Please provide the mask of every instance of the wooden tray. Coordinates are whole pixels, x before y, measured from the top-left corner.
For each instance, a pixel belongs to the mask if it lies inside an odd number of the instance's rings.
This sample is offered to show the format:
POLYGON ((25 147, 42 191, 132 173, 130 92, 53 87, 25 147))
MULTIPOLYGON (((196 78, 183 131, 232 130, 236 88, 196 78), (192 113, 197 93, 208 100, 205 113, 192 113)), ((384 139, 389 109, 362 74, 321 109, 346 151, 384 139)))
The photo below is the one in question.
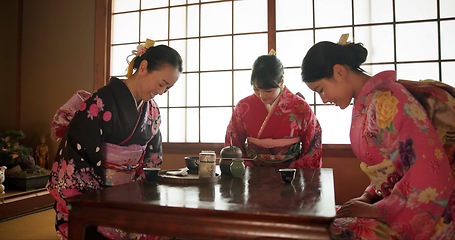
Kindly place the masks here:
POLYGON ((165 171, 160 171, 160 172, 157 179, 158 182, 170 183, 185 184, 194 184, 209 183, 216 182, 220 178, 220 174, 216 173, 216 177, 206 178, 199 178, 198 174, 189 174, 185 176, 179 176, 169 175, 165 173, 168 171, 177 171, 175 170, 163 170, 165 171))

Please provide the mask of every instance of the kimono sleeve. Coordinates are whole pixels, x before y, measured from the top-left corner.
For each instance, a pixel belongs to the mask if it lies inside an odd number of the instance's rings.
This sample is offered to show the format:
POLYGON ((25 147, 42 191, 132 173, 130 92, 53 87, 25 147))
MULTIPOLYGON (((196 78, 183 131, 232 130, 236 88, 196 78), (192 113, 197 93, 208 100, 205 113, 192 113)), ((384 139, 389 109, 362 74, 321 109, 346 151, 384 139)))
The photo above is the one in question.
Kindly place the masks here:
POLYGON ((84 163, 91 167, 97 175, 101 176, 103 172, 102 167, 102 143, 104 142, 105 136, 112 132, 112 126, 111 122, 112 118, 112 109, 108 109, 109 103, 108 99, 102 99, 99 95, 95 94, 81 105, 79 111, 72 120, 68 128, 67 139, 67 143, 63 150, 63 151, 71 149, 71 151, 65 151, 71 156, 67 156, 67 158, 84 163))
POLYGON ((374 118, 383 142, 383 151, 387 151, 396 171, 401 178, 394 179, 395 184, 389 194, 380 201, 376 205, 384 220, 393 228, 402 234, 405 239, 429 239, 437 222, 442 216, 454 187, 454 183, 450 171, 449 163, 443 149, 442 145, 423 108, 404 88, 395 83, 387 91, 377 91, 373 96, 372 105, 374 109, 374 118))
POLYGON ((229 123, 226 131, 225 140, 225 144, 226 146, 230 145, 230 135, 232 132, 232 145, 239 147, 242 151, 243 155, 243 157, 247 157, 246 155, 247 151, 245 143, 247 136, 246 130, 243 123, 244 120, 241 117, 241 112, 245 110, 239 107, 239 103, 234 109, 229 123))
POLYGON ((300 139, 302 148, 300 157, 292 164, 292 167, 303 168, 322 168, 322 145, 321 140, 322 130, 318 120, 308 104, 305 102, 300 104, 301 112, 303 121, 302 127, 299 134, 300 139))
POLYGON ((158 129, 157 133, 156 133, 148 144, 147 147, 144 158, 144 167, 155 167, 159 168, 161 165, 163 161, 162 144, 162 136, 160 130, 158 129))

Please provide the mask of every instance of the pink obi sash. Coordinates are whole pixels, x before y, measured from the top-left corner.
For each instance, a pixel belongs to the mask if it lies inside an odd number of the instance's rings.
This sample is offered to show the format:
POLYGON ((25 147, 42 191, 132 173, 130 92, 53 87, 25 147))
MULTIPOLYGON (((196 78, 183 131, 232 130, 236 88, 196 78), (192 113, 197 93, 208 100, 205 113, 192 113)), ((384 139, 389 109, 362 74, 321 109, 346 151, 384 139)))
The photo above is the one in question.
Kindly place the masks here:
POLYGON ((110 186, 122 184, 134 181, 137 177, 142 175, 143 154, 145 151, 146 146, 142 146, 137 144, 126 146, 121 146, 109 143, 104 143, 103 152, 103 164, 105 168, 105 182, 106 186, 110 186))

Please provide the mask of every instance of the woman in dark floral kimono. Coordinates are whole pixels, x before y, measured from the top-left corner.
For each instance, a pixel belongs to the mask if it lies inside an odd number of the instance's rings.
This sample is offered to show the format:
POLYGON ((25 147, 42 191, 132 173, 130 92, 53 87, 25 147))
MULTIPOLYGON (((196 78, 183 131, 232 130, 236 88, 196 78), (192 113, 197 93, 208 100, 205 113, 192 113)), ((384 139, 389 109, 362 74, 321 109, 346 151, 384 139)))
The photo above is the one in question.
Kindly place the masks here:
MULTIPOLYGON (((140 44, 137 51, 132 51, 137 56, 131 61, 126 80, 112 78, 108 84, 91 95, 77 94, 87 100, 72 101, 70 105, 80 101, 76 114, 72 118, 70 107, 58 110, 52 126, 57 137, 62 137, 60 145, 55 158, 47 188, 56 201, 54 206, 56 213, 56 229, 60 239, 68 239, 68 208, 66 202, 67 198, 86 192, 138 180, 144 178, 143 167, 160 167, 162 161, 161 134, 159 128, 161 120, 158 107, 153 98, 166 92, 175 84, 182 71, 182 61, 180 55, 173 49, 165 45, 153 46, 153 40, 147 40, 146 44, 140 44), (65 131, 65 124, 69 123, 65 131)), ((102 227, 98 227, 97 235, 109 239, 154 239, 159 237, 130 233, 117 229, 102 227)))

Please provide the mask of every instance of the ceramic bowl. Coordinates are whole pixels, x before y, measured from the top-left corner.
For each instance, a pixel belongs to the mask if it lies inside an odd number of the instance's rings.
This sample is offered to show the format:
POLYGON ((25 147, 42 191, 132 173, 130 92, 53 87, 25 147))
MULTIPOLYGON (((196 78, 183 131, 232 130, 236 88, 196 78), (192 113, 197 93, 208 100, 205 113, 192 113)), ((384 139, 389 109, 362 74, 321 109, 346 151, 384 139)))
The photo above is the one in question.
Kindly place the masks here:
POLYGON ((282 179, 285 183, 290 183, 294 180, 295 176, 296 170, 295 168, 285 168, 283 169, 279 169, 280 174, 282 179))
POLYGON ((160 170, 160 168, 143 168, 143 169, 145 176, 146 180, 150 182, 156 181, 158 177, 160 170))
POLYGON ((196 172, 197 174, 199 167, 199 156, 186 156, 185 158, 185 162, 186 166, 190 172, 196 172))

